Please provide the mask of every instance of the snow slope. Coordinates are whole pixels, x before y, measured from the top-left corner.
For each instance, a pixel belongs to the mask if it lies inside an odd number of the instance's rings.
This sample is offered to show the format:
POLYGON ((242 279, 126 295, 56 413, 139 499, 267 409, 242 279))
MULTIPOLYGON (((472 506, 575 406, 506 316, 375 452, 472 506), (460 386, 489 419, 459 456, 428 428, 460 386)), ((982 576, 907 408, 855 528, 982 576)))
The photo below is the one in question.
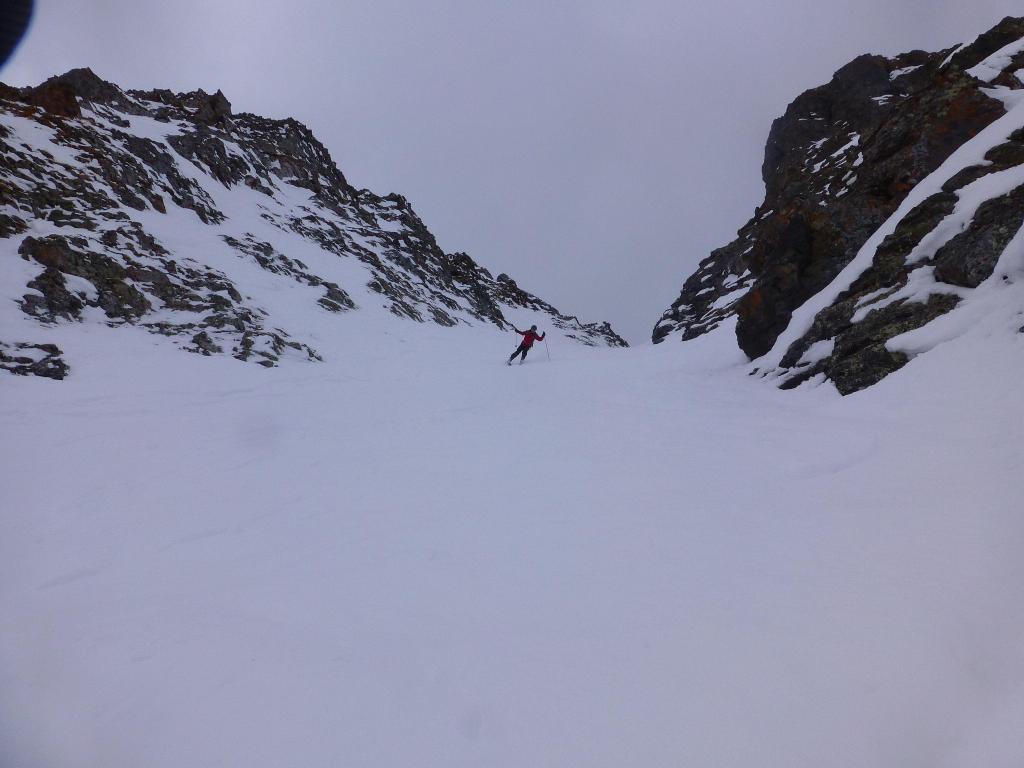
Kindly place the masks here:
POLYGON ((582 344, 625 346, 608 324, 584 323, 522 289, 505 274, 493 276, 464 253, 445 253, 406 199, 396 194, 382 196, 352 187, 314 134, 295 120, 272 120, 248 113, 233 114, 224 94, 124 91, 86 69, 76 69, 33 88, 12 89, 0 83, 0 368, 58 379, 76 370, 63 356, 80 357, 77 334, 61 334, 62 346, 49 331, 65 323, 145 327, 166 344, 206 356, 222 354, 272 367, 287 360, 317 362, 324 354, 316 346, 324 328, 346 323, 351 312, 387 312, 406 319, 452 327, 486 324, 508 329, 508 313, 527 311, 582 344))
POLYGON ((842 398, 829 386, 781 392, 750 377, 728 326, 688 344, 621 350, 554 342, 511 370, 500 363, 516 339, 487 326, 450 329, 391 317, 356 311, 321 330, 322 364, 263 369, 222 356, 183 355, 139 327, 74 324, 50 329, 71 350, 74 375, 61 382, 0 374, 0 466, 4 475, 0 565, 0 765, 33 768, 232 766, 688 766, 1010 768, 1024 762, 1024 521, 1021 517, 1023 336, 976 324, 868 390, 842 398))

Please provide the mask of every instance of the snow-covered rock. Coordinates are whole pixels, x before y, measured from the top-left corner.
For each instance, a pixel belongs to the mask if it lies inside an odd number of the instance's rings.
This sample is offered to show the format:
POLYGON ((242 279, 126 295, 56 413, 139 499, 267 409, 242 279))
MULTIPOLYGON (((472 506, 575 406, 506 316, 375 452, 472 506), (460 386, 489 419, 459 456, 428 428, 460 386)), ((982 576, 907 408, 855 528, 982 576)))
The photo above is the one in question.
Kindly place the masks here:
POLYGON ((735 315, 737 341, 744 352, 788 387, 824 373, 845 394, 870 385, 907 362, 909 354, 887 344, 890 339, 925 325, 955 307, 970 291, 996 275, 1005 284, 1017 276, 996 269, 1021 225, 1024 192, 1024 114, 1017 108, 1024 86, 1017 73, 1024 68, 1024 19, 1007 18, 969 45, 934 53, 915 51, 895 57, 862 56, 839 70, 830 83, 802 94, 772 126, 764 159, 765 201, 734 242, 712 253, 685 283, 681 295, 654 328, 655 343, 675 334, 688 341, 735 315), (812 346, 832 339, 831 354, 821 357, 805 355, 812 346))
MULTIPOLYGON (((526 312, 583 344, 625 346, 608 324, 583 323, 524 290, 505 274, 495 277, 464 253, 445 253, 403 196, 382 196, 352 187, 319 141, 300 122, 233 113, 224 94, 125 91, 82 68, 23 90, 0 85, 0 228, 3 349, 46 348, 49 328, 69 322, 141 325, 183 349, 206 355, 222 353, 274 367, 284 356, 316 361, 323 356, 312 341, 324 324, 342 321, 337 316, 372 304, 400 317, 450 326, 485 324, 510 328, 509 313, 526 312)), ((48 365, 7 362, 24 356, 4 351, 0 368, 60 378, 69 370, 58 352, 48 354, 48 365)))

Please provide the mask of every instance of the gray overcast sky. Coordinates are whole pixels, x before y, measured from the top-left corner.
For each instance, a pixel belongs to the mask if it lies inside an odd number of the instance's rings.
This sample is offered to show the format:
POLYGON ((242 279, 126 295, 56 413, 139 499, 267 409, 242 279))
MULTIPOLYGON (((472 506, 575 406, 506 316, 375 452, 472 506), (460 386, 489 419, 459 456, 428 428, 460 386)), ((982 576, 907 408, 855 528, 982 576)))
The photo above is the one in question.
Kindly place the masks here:
POLYGON ((163 0, 39 0, 33 27, 0 79, 12 85, 29 85, 74 67, 86 66, 124 87, 223 90, 236 110, 301 120, 324 142, 351 183, 377 191, 404 193, 447 251, 464 250, 493 271, 507 271, 524 287, 585 320, 609 319, 631 342, 648 340, 651 329, 698 260, 733 237, 763 197, 759 166, 770 123, 800 91, 828 80, 835 69, 862 52, 893 54, 915 48, 938 49, 976 36, 1006 15, 1024 13, 1020 0, 815 0, 745 1, 471 0, 307 0, 163 0))

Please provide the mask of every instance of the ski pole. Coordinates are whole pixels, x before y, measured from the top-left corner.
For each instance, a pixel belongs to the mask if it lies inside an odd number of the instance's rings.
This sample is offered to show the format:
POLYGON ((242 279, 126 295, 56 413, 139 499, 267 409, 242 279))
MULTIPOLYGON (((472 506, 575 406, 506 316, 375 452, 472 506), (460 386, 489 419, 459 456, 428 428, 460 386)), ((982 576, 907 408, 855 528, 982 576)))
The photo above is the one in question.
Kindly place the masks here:
POLYGON ((545 340, 545 347, 549 363, 551 361, 549 349, 546 339, 545 340))

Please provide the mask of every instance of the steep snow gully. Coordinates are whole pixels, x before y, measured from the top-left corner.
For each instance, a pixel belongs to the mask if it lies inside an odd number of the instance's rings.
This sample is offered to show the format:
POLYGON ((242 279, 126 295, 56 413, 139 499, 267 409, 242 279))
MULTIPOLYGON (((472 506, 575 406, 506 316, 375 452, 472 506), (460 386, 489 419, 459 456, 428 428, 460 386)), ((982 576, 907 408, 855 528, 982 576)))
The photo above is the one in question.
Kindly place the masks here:
POLYGON ((552 337, 552 363, 535 353, 524 366, 504 367, 515 338, 491 328, 450 329, 359 311, 318 340, 326 362, 266 370, 227 358, 184 355, 140 328, 73 325, 76 374, 61 382, 6 375, 0 409, 5 534, 0 541, 0 764, 16 766, 379 766, 864 765, 1014 766, 1024 758, 1023 523, 1020 516, 1022 336, 975 326, 869 390, 843 398, 829 386, 780 391, 751 377, 727 327, 687 344, 629 349, 586 348, 552 337))
POLYGON ((1019 214, 1024 192, 1024 48, 1014 18, 955 52, 865 58, 792 111, 794 174, 829 182, 818 190, 863 231, 801 278, 799 301, 783 292, 809 237, 832 237, 822 200, 780 198, 691 276, 655 333, 689 340, 628 349, 607 323, 582 323, 460 253, 445 253, 404 198, 351 188, 322 145, 299 122, 233 114, 223 94, 124 91, 80 69, 31 89, 0 88, 0 768, 404 767, 1019 768, 1024 762, 1024 405, 1024 243, 1019 214), (878 76, 856 116, 882 131, 819 123, 818 102, 863 69, 878 76), (510 326, 547 329, 552 360, 538 347, 520 367, 503 365, 518 341, 510 326), (935 116, 935 152, 921 156, 911 99, 921 97, 935 116), (736 347, 737 322, 765 331, 746 346, 762 355, 753 363, 736 347), (870 184, 870 166, 895 174, 893 184, 870 184), (903 152, 922 166, 905 179, 903 152), (948 132, 947 116, 974 115, 948 132))

